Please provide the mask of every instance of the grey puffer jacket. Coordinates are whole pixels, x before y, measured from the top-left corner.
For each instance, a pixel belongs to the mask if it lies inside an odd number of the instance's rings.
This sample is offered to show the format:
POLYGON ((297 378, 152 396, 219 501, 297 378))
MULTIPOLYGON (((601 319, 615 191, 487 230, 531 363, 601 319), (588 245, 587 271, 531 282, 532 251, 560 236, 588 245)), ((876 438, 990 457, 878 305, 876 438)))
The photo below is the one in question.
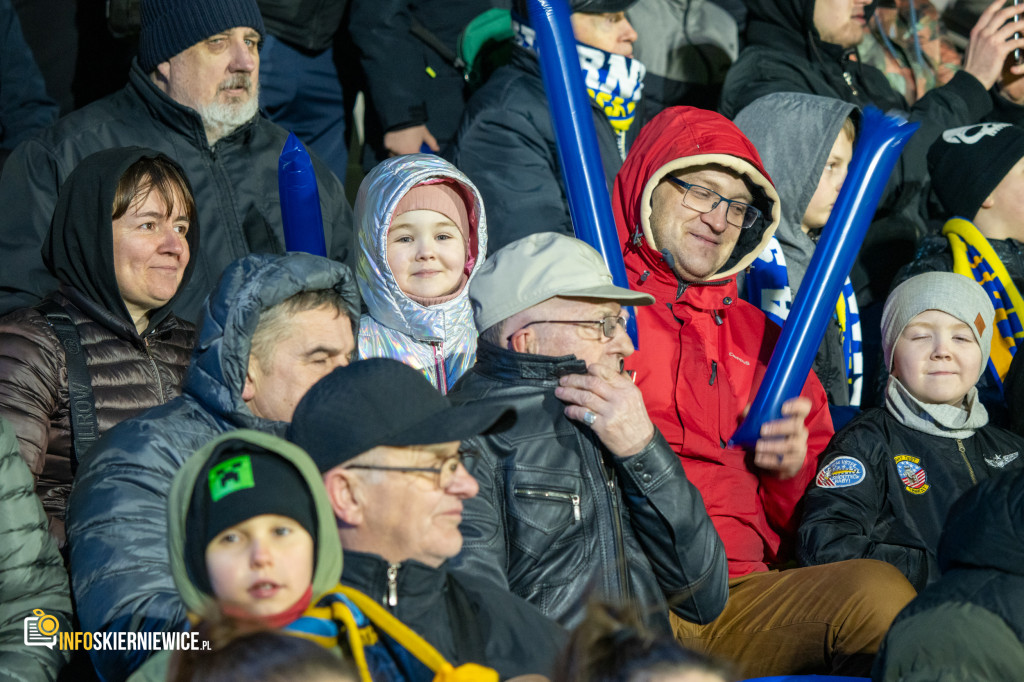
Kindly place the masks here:
MULTIPOLYGON (((359 303, 353 276, 345 265, 299 252, 284 256, 250 255, 230 265, 207 304, 199 338, 180 397, 115 426, 96 446, 78 473, 69 506, 69 541, 71 548, 72 581, 81 628, 87 631, 166 631, 181 627, 187 617, 171 574, 167 545, 167 499, 175 473, 190 455, 218 435, 241 427, 282 436, 287 424, 255 417, 242 399, 251 342, 261 311, 302 291, 335 288, 342 294, 349 308, 349 317, 355 321, 359 303)), ((149 651, 92 651, 92 660, 103 680, 123 680, 145 660, 149 651)))
POLYGON ((33 477, 20 456, 13 428, 0 417, 0 547, 0 669, 0 677, 6 682, 37 682, 55 679, 62 666, 68 661, 69 654, 58 647, 28 646, 24 645, 25 629, 24 619, 33 615, 33 610, 38 609, 58 619, 60 633, 70 629, 71 603, 66 572, 55 542, 47 533, 47 519, 38 499, 33 492, 33 477))
MULTIPOLYGON (((817 188, 832 147, 847 117, 859 114, 854 105, 837 99, 799 93, 786 92, 769 94, 754 101, 737 115, 734 122, 756 147, 780 197, 781 217, 775 236, 781 244, 785 258, 790 287, 795 298, 817 244, 801 227, 804 215, 817 188)), ((827 392, 829 404, 844 406, 851 404, 842 337, 837 321, 833 315, 815 358, 813 369, 827 392)))
MULTIPOLYGON (((199 222, 203 225, 202 248, 193 253, 194 271, 172 311, 191 322, 201 320, 203 301, 213 289, 226 266, 249 253, 285 253, 278 183, 278 159, 289 133, 260 114, 210 147, 199 113, 170 99, 133 61, 128 84, 118 92, 71 113, 41 134, 19 145, 7 161, 0 185, 0 253, 4 253, 4 267, 0 269, 0 314, 36 303, 45 295, 57 288, 58 282, 47 271, 39 254, 57 198, 58 188, 84 157, 112 147, 141 146, 163 152, 182 166, 193 187, 199 222)), ((317 180, 328 256, 343 262, 352 255, 352 213, 340 182, 316 156, 312 157, 317 180)))
POLYGON ((561 375, 586 372, 586 364, 573 356, 550 357, 510 352, 481 341, 477 363, 449 395, 456 404, 491 400, 517 409, 517 421, 510 430, 474 441, 481 451, 467 462, 480 487, 479 495, 464 502, 463 549, 453 562, 457 570, 495 583, 534 604, 548 616, 569 628, 582 621, 589 592, 615 600, 632 599, 645 619, 667 629, 667 609, 687 620, 706 625, 723 610, 728 592, 728 568, 724 547, 707 513, 700 493, 687 478, 678 457, 658 431, 646 448, 626 459, 608 453, 590 429, 568 419, 553 392, 561 375))
POLYGON ((414 154, 390 159, 378 165, 363 181, 356 199, 359 250, 356 277, 369 314, 361 317, 358 343, 360 358, 387 357, 398 360, 422 372, 444 394, 475 362, 477 334, 468 294, 469 283, 484 261, 487 249, 486 219, 480 193, 463 173, 436 155, 414 154), (398 204, 408 191, 417 185, 434 179, 447 179, 459 184, 464 196, 472 198, 472 210, 466 210, 470 220, 468 244, 469 256, 473 261, 469 277, 457 295, 450 300, 427 307, 411 299, 401 290, 387 262, 388 233, 398 204))

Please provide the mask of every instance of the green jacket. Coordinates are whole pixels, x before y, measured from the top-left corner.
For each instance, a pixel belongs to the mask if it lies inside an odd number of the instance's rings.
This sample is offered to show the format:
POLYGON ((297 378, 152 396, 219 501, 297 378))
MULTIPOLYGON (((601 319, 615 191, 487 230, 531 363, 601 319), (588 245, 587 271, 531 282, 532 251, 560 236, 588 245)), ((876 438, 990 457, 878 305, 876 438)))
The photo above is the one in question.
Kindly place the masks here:
MULTIPOLYGON (((316 558, 313 579, 313 600, 332 589, 338 582, 342 569, 342 550, 337 531, 336 520, 318 469, 302 449, 275 436, 252 430, 236 430, 222 435, 211 441, 186 460, 174 478, 168 502, 168 547, 172 576, 184 604, 190 614, 208 614, 218 609, 212 596, 201 591, 189 578, 185 562, 186 517, 196 483, 215 448, 225 440, 236 439, 243 440, 275 453, 295 466, 306 481, 317 512, 316 558)), ((153 655, 129 678, 130 682, 163 682, 172 652, 162 651, 153 655)))
POLYGON ((0 418, 0 549, 0 680, 7 682, 38 682, 42 680, 54 680, 70 656, 58 647, 29 646, 24 643, 26 620, 36 609, 59 619, 58 632, 70 631, 71 602, 67 574, 55 542, 47 531, 47 519, 39 499, 35 494, 32 474, 21 457, 13 428, 0 418))

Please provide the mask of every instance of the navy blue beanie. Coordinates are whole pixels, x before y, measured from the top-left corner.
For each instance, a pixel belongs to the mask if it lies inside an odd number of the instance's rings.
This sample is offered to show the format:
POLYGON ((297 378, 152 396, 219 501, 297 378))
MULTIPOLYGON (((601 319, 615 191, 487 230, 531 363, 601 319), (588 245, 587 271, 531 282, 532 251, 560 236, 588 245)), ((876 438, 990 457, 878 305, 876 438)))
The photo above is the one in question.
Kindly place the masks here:
POLYGON ((253 28, 262 36, 265 30, 261 14, 255 0, 141 0, 141 30, 139 42, 138 60, 140 68, 147 74, 155 70, 156 66, 199 42, 225 30, 237 27, 253 28))

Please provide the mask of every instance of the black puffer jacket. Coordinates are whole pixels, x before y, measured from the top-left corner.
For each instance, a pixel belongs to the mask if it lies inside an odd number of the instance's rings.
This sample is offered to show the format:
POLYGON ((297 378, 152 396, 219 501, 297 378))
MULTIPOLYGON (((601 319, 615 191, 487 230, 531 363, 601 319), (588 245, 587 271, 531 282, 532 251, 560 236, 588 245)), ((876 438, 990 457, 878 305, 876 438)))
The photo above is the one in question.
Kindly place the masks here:
MULTIPOLYGON (((43 253, 52 274, 61 284, 61 289, 47 297, 67 313, 75 326, 90 377, 98 430, 101 435, 121 421, 178 396, 196 337, 194 326, 177 318, 170 311, 183 287, 187 285, 200 244, 200 225, 193 221, 185 236, 190 256, 183 270, 179 292, 161 307, 150 312, 148 326, 140 334, 122 298, 116 272, 111 215, 117 185, 122 174, 139 159, 158 157, 155 151, 139 148, 116 148, 90 156, 77 167, 62 188, 43 253)), ((65 510, 73 476, 73 455, 82 462, 84 453, 73 453, 67 355, 53 328, 37 308, 22 308, 0 319, 0 414, 14 425, 22 454, 36 478, 37 489, 49 517, 53 534, 62 545, 65 510)))
MULTIPOLYGON (((455 141, 446 156, 480 189, 488 214, 489 249, 492 253, 511 242, 535 232, 552 231, 574 236, 552 124, 538 60, 526 50, 516 46, 509 64, 497 70, 486 83, 469 101, 455 141)), ((591 103, 599 150, 609 192, 627 151, 643 122, 642 107, 637 108, 637 118, 621 142, 602 111, 591 103)))
POLYGON ((446 564, 434 568, 414 560, 391 564, 379 556, 345 550, 342 584, 359 590, 382 604, 400 621, 422 636, 452 664, 477 663, 497 670, 501 679, 530 674, 549 675, 557 655, 566 639, 565 631, 533 606, 487 582, 474 577, 453 574, 446 564))
MULTIPOLYGON (((0 253, 4 254, 4 267, 0 269, 0 314, 35 303, 58 286, 38 256, 57 197, 58 187, 85 156, 111 147, 142 145, 164 153, 181 165, 193 186, 200 221, 205 227, 201 252, 193 253, 195 269, 191 280, 173 309, 178 316, 197 322, 200 317, 202 304, 227 265, 248 253, 285 253, 278 180, 278 160, 288 135, 287 131, 259 115, 210 147, 199 113, 168 98, 133 61, 128 84, 116 93, 69 114, 48 130, 20 145, 8 159, 0 184, 0 253)), ((339 179, 314 155, 313 162, 317 180, 328 256, 343 262, 350 254, 354 241, 352 214, 339 179)))
POLYGON ((887 636, 876 660, 872 675, 875 680, 915 682, 962 682, 1020 680, 1024 656, 1024 483, 1023 470, 981 484, 964 495, 951 509, 938 551, 941 579, 926 589, 899 614, 887 636))
POLYGON ((613 600, 632 599, 661 625, 669 605, 679 617, 704 625, 717 617, 726 603, 728 568, 723 546, 708 516, 699 492, 687 479, 678 458, 658 432, 642 451, 626 459, 608 454, 591 430, 568 419, 554 393, 560 375, 586 372, 585 363, 572 356, 556 358, 516 353, 480 342, 476 366, 462 378, 449 395, 454 403, 493 401, 516 407, 518 417, 512 429, 480 439, 480 454, 468 463, 481 488, 477 496, 466 501, 463 525, 464 545, 455 562, 457 569, 494 582, 535 604, 546 614, 569 628, 581 622, 590 590, 613 600))
POLYGON ((818 477, 806 494, 804 516, 799 531, 798 557, 803 565, 815 565, 857 558, 870 558, 885 561, 899 568, 918 591, 938 578, 939 572, 935 558, 947 513, 954 502, 975 483, 1024 467, 1024 439, 995 426, 985 426, 963 440, 926 434, 903 425, 882 407, 865 411, 837 433, 822 456, 818 477))

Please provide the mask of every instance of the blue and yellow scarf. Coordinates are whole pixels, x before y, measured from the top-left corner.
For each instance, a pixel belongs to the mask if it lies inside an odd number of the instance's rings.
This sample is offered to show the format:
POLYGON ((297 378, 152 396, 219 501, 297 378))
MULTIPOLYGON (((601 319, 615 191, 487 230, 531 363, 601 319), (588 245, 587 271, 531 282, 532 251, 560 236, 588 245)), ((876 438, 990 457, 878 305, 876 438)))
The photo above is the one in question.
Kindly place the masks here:
MULTIPOLYGON (((620 135, 626 134, 635 119, 636 109, 641 98, 646 68, 639 60, 606 51, 576 42, 580 66, 589 97, 605 114, 613 129, 620 135)), ((536 54, 536 35, 534 30, 513 18, 512 24, 515 40, 518 45, 536 54)))
MULTIPOLYGON (((760 308, 770 319, 781 327, 785 324, 792 305, 792 296, 784 254, 778 240, 773 236, 765 249, 751 265, 746 280, 747 300, 760 308)), ((863 378, 863 364, 862 339, 859 312, 851 281, 848 276, 844 283, 841 295, 837 301, 834 315, 841 333, 850 401, 850 406, 859 407, 861 403, 863 378)))
POLYGON ((970 221, 960 218, 953 218, 945 223, 942 233, 949 241, 953 257, 953 272, 973 279, 985 289, 995 309, 995 331, 993 335, 988 366, 988 370, 1001 390, 1002 384, 1018 346, 1024 343, 1024 327, 1021 322, 1021 315, 1024 310, 1024 300, 1003 264, 985 237, 970 221))

